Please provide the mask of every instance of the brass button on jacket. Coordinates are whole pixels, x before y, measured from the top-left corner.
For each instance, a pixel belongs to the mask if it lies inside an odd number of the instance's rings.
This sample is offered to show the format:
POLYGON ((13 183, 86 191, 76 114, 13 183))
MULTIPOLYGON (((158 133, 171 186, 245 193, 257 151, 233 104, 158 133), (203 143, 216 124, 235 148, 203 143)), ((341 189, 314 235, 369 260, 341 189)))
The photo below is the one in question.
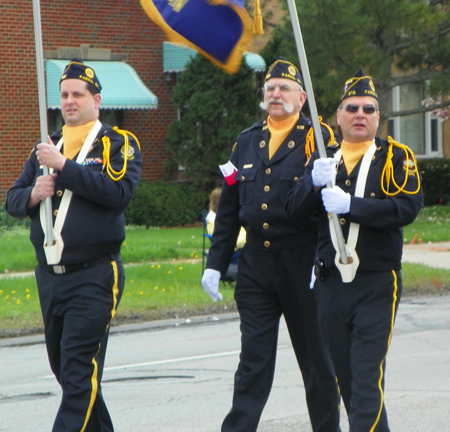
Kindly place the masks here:
POLYGON ((264 229, 268 229, 269 228, 269 224, 267 223, 263 223, 263 227, 264 229))
POLYGON ((263 210, 267 210, 268 206, 268 205, 264 203, 264 204, 261 205, 261 207, 263 210))
POLYGON ((270 191, 270 186, 266 185, 265 187, 264 185, 264 191, 266 192, 270 191))
POLYGON ((272 171, 271 168, 268 168, 265 170, 266 174, 271 174, 272 171))
POLYGON ((346 219, 344 218, 340 218, 339 222, 340 222, 341 225, 345 225, 346 223, 346 219))
POLYGON ((270 247, 270 241, 266 241, 265 240, 264 245, 266 248, 270 247))

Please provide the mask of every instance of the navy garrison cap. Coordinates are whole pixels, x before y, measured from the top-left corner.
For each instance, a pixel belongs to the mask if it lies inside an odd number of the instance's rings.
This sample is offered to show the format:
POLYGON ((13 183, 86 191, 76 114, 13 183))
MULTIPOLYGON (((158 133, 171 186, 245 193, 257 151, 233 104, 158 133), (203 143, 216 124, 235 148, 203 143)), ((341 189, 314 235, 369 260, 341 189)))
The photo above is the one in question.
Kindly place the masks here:
POLYGON ((344 88, 341 95, 340 100, 341 101, 349 97, 358 96, 369 96, 373 97, 378 100, 378 98, 374 84, 371 77, 366 75, 363 70, 359 68, 355 75, 351 78, 346 81, 344 88))
POLYGON ((60 79, 59 84, 63 81, 67 79, 79 79, 84 81, 92 85, 97 89, 100 94, 102 87, 93 69, 78 59, 74 58, 70 62, 65 68, 63 73, 60 79))
POLYGON ((269 68, 268 72, 265 77, 265 81, 266 81, 272 78, 284 78, 292 80, 296 82, 304 88, 303 81, 299 71, 293 64, 282 57, 279 57, 269 68))

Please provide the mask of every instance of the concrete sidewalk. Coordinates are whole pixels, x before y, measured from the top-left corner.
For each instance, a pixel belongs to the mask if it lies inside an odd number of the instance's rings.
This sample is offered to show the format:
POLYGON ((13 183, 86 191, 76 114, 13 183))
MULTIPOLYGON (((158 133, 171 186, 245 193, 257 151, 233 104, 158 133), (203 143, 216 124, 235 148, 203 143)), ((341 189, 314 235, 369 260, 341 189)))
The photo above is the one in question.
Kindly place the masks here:
POLYGON ((441 243, 428 243, 424 244, 420 243, 412 245, 404 245, 403 252, 403 262, 423 264, 432 267, 447 269, 450 269, 450 242, 443 242, 441 243))

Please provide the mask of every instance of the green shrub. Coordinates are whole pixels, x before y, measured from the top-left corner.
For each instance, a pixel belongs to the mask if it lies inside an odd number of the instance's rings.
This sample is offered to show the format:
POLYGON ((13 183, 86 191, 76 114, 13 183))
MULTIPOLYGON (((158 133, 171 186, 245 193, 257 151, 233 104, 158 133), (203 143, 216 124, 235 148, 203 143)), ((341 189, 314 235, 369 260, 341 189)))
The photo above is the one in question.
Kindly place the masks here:
POLYGON ((0 229, 9 229, 15 227, 23 227, 28 228, 30 224, 30 222, 28 217, 21 219, 15 218, 7 214, 5 210, 4 205, 0 205, 0 229))
POLYGON ((205 193, 185 183, 169 183, 160 181, 150 182, 146 180, 140 180, 138 187, 125 213, 126 225, 136 225, 148 227, 173 227, 182 226, 194 223, 201 220, 201 214, 207 203, 208 198, 205 193))
POLYGON ((432 206, 438 204, 448 205, 450 198, 450 159, 446 158, 434 158, 432 159, 422 159, 418 161, 419 168, 422 176, 422 183, 424 198, 424 202, 425 206, 432 206))

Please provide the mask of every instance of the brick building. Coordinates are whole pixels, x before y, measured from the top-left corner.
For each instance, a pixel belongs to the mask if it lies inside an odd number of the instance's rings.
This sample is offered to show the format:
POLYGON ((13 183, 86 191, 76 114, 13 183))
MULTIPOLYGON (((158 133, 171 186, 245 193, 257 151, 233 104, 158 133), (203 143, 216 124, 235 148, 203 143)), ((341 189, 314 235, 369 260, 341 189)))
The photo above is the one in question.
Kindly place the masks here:
MULTIPOLYGON (((163 47, 164 35, 145 14, 137 0, 112 0, 67 2, 58 0, 40 0, 44 58, 64 61, 76 57, 86 62, 98 60, 124 62, 131 67, 145 86, 157 99, 157 105, 138 109, 117 105, 113 109, 101 110, 106 122, 112 124, 115 120, 118 126, 134 133, 140 140, 144 161, 142 176, 150 180, 162 179, 164 173, 164 161, 167 157, 164 142, 167 126, 176 119, 176 108, 170 103, 171 87, 175 84, 174 80, 167 80, 163 70, 163 47)), ((0 145, 0 196, 3 201, 7 191, 18 176, 33 145, 40 137, 33 6, 33 0, 0 0, 0 13, 3 21, 0 30, 1 52, 0 73, 0 98, 1 102, 0 123, 2 138, 0 145)), ((49 109, 49 132, 58 125, 59 110, 49 109)), ((126 87, 127 83, 123 81, 122 86, 126 87)))

